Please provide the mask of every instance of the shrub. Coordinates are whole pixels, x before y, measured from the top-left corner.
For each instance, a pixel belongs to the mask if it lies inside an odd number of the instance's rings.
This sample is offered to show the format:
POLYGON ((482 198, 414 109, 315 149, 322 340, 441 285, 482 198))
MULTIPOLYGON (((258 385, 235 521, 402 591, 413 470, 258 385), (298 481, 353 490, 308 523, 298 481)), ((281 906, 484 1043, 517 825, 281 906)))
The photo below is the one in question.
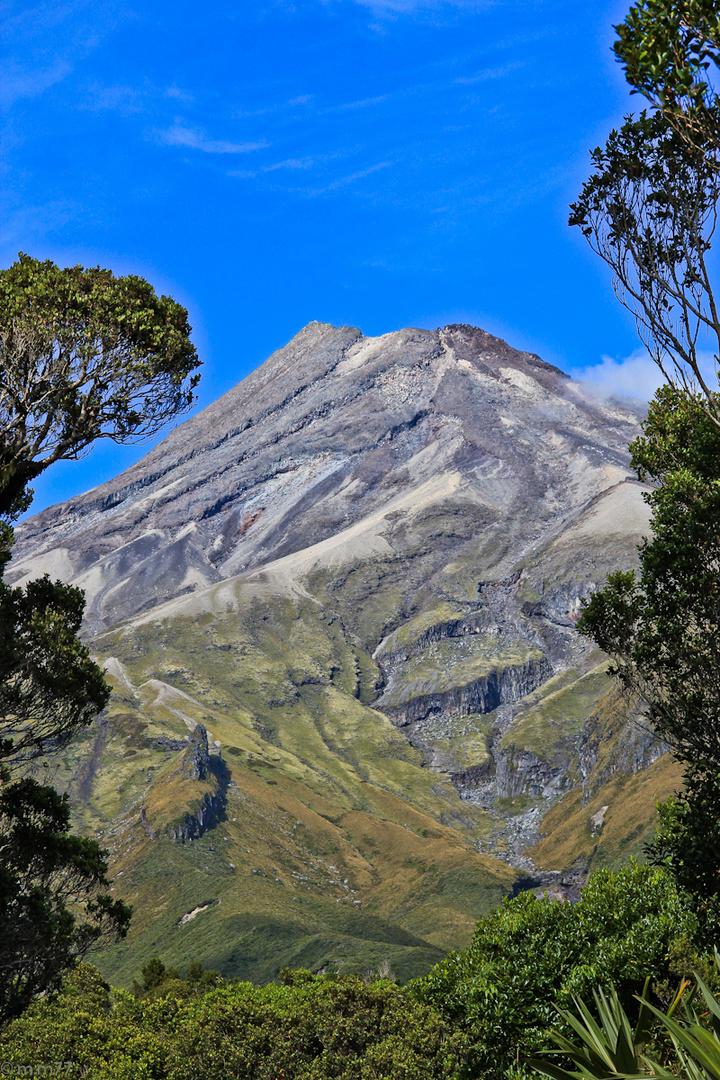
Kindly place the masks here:
POLYGON ((425 977, 410 984, 409 991, 420 1000, 434 1006, 448 1022, 455 1025, 471 1040, 466 1075, 492 1078, 512 1073, 546 1043, 546 1030, 558 1021, 554 1003, 567 1008, 575 996, 588 998, 598 986, 615 985, 621 1002, 631 1014, 636 1006, 633 994, 641 993, 646 975, 658 986, 675 977, 678 952, 676 942, 694 942, 698 928, 688 897, 679 891, 665 870, 634 864, 618 872, 599 870, 591 877, 577 905, 524 894, 505 902, 479 923, 469 949, 451 954, 425 977))
MULTIPOLYGON (((368 985, 358 977, 316 977, 307 972, 289 972, 280 986, 255 987, 248 983, 226 984, 201 996, 188 997, 184 981, 172 979, 165 997, 156 997, 157 989, 140 999, 118 990, 111 1005, 107 984, 89 967, 67 978, 62 992, 54 1000, 35 1003, 22 1017, 9 1024, 0 1036, 0 1058, 14 1068, 72 1061, 74 1076, 85 1070, 97 1080, 338 1080, 452 1080, 462 1060, 464 1043, 431 1006, 409 998, 405 991, 387 980, 368 985)), ((159 974, 158 964, 147 975, 159 974)))

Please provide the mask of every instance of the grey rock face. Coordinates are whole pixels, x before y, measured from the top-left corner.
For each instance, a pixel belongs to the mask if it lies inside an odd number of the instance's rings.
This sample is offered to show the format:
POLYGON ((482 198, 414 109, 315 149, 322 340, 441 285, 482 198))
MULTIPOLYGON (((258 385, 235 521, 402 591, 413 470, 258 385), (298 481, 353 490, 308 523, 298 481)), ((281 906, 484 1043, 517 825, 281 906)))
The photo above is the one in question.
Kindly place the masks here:
POLYGON ((211 829, 224 817, 225 797, 221 790, 212 794, 208 792, 203 797, 201 805, 194 813, 188 813, 182 822, 174 824, 169 827, 169 834, 173 840, 184 842, 198 838, 211 829))
MULTIPOLYGON (((627 444, 639 431, 639 415, 628 408, 594 401, 556 368, 471 326, 450 326, 434 331, 410 329, 366 339, 358 329, 311 323, 239 385, 172 433, 137 464, 112 481, 22 523, 8 579, 19 582, 46 572, 82 586, 87 597, 86 632, 89 638, 124 623, 138 626, 159 616, 195 617, 233 608, 236 584, 269 605, 268 596, 289 596, 315 605, 328 630, 336 621, 358 655, 358 695, 401 727, 432 769, 449 773, 466 798, 481 805, 522 795, 551 800, 595 767, 599 742, 588 729, 554 734, 580 708, 550 695, 513 733, 513 706, 568 670, 578 680, 598 661, 573 631, 582 599, 598 587, 609 570, 632 565, 648 519, 641 489, 629 470, 627 444), (535 744, 542 729, 559 747, 548 754, 535 744), (506 727, 516 741, 501 747, 506 727)), ((607 770, 642 767, 655 752, 641 740, 607 760, 607 770)), ((185 757, 199 779, 210 769, 206 734, 197 728, 185 757)), ((198 835, 219 809, 208 805, 182 835, 198 835)), ((524 841, 536 827, 540 811, 533 809, 517 836, 524 841)))
MULTIPOLYGON (((23 581, 46 570, 80 585, 86 591, 88 633, 101 631, 160 603, 304 551, 333 538, 355 548, 356 559, 376 551, 423 559, 422 577, 482 544, 487 575, 500 581, 521 555, 561 536, 592 503, 629 480, 626 443, 638 428, 634 413, 589 402, 559 370, 473 327, 451 326, 439 331, 404 330, 377 338, 364 338, 358 329, 311 323, 253 374, 197 416, 177 428, 141 461, 111 482, 48 510, 20 525, 10 578, 23 581)), ((544 587, 534 600, 550 620, 566 618, 577 596, 575 578, 550 583, 541 566, 527 569, 544 587)), ((636 519, 644 517, 639 498, 625 493, 636 519)), ((590 542, 585 557, 594 562, 590 542)))
POLYGON ((392 704, 392 694, 387 692, 377 701, 376 707, 401 727, 440 712, 449 717, 492 712, 502 705, 518 701, 541 685, 552 673, 552 667, 547 657, 541 654, 516 664, 510 663, 489 671, 486 675, 468 682, 461 674, 460 685, 427 693, 409 690, 407 700, 400 704, 392 704))
POLYGON ((189 779, 204 780, 210 770, 210 757, 208 743, 207 731, 203 724, 197 724, 190 737, 189 743, 182 755, 179 765, 180 775, 189 779))

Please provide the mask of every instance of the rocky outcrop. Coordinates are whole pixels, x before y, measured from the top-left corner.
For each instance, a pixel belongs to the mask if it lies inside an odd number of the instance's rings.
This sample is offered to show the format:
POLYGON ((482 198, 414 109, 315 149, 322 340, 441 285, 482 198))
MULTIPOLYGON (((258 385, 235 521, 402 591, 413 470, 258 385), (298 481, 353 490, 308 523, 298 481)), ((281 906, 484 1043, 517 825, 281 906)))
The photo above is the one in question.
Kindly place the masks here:
POLYGON ((218 824, 224 818, 225 794, 223 790, 219 790, 214 793, 207 792, 203 797, 199 807, 188 812, 181 822, 168 826, 168 833, 172 839, 184 842, 198 838, 218 824))
POLYGON ((441 712, 451 716, 464 716, 475 713, 490 713, 502 705, 517 701, 537 688, 552 674, 551 664, 545 656, 539 655, 517 665, 510 664, 467 683, 447 690, 418 695, 399 705, 386 705, 381 698, 375 706, 398 726, 403 726, 441 712))
POLYGON ((551 761, 541 759, 526 748, 518 751, 498 751, 495 761, 495 772, 496 794, 498 799, 509 799, 524 795, 552 800, 571 786, 570 770, 574 763, 573 758, 568 754, 559 760, 555 758, 551 761))
POLYGON ((147 834, 154 836, 161 833, 183 843, 201 836, 224 819, 228 778, 225 763, 219 753, 210 753, 206 727, 197 723, 180 755, 179 759, 151 790, 141 811, 141 822, 147 834))
POLYGON ((205 780, 211 770, 211 762, 206 728, 201 724, 197 724, 190 737, 189 743, 183 753, 178 766, 179 775, 188 779, 205 780))

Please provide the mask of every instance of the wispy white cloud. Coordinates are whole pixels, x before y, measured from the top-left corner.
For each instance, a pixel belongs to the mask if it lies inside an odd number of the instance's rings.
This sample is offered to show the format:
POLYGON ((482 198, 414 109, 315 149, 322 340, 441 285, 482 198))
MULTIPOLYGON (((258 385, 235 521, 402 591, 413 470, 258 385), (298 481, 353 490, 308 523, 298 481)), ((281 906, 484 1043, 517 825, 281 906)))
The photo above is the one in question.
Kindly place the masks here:
POLYGON ((83 216, 81 206, 68 199, 59 199, 50 202, 24 205, 6 214, 0 228, 0 252, 13 258, 20 248, 27 250, 27 245, 47 242, 48 237, 53 237, 68 223, 83 216))
POLYGON ((144 79, 139 85, 125 84, 106 84, 100 81, 87 83, 84 88, 84 97, 79 106, 88 111, 112 111, 124 116, 144 112, 157 112, 160 108, 163 112, 165 108, 164 102, 169 99, 189 105, 194 101, 193 95, 173 84, 168 87, 157 86, 144 79))
POLYGON ((454 80, 455 85, 469 85, 478 83, 503 77, 525 66, 525 61, 518 60, 498 66, 486 68, 471 76, 459 77, 454 80))
MULTIPOLYGON (((250 179, 280 170, 306 170, 319 167, 334 159, 347 156, 347 152, 341 152, 304 158, 294 158, 249 170, 230 170, 227 175, 239 179, 250 179)), ((393 163, 389 161, 383 161, 363 169, 359 169, 329 182, 320 187, 306 188, 299 187, 294 189, 299 195, 306 197, 315 197, 342 189, 378 171, 388 167, 393 163)))
POLYGON ((349 185, 391 165, 391 161, 383 161, 366 168, 359 170, 335 180, 320 188, 306 190, 303 194, 310 196, 317 196, 338 190, 349 185))
POLYGON ((337 106, 321 110, 321 112, 344 112, 364 109, 386 101, 390 95, 385 94, 340 104, 337 106))
MULTIPOLYGON (((350 0, 352 2, 369 9, 376 15, 396 17, 405 14, 410 14, 423 10, 439 9, 443 7, 464 9, 470 11, 482 10, 495 5, 498 0, 350 0)), ((324 4, 338 2, 340 0, 320 0, 324 4)))
POLYGON ((267 141, 244 142, 238 143, 227 140, 210 138, 200 129, 189 127, 176 120, 174 125, 159 133, 159 141, 166 145, 194 149, 204 153, 213 154, 242 154, 266 148, 270 145, 267 141))
POLYGON ((281 113, 288 109, 294 109, 311 105, 313 100, 313 95, 307 94, 303 94, 284 101, 272 103, 259 108, 255 108, 251 109, 240 107, 233 110, 230 115, 232 119, 241 119, 252 118, 263 115, 274 114, 281 113))
POLYGON ((52 86, 66 78, 72 72, 72 64, 65 60, 58 59, 49 65, 34 69, 25 68, 11 63, 6 65, 0 85, 0 104, 7 109, 20 99, 39 95, 52 86))
POLYGON ((192 94, 173 84, 165 90, 165 97, 178 100, 184 104, 191 104, 195 100, 192 94))
MULTIPOLYGON (((656 390, 665 380, 659 368, 645 350, 638 350, 626 358, 618 359, 604 356, 599 364, 580 369, 576 369, 571 372, 573 379, 580 383, 584 391, 602 400, 613 398, 628 398, 646 402, 650 400, 656 390)), ((716 368, 712 353, 701 353, 699 357, 700 371, 709 386, 714 387, 717 383, 716 368)), ((668 364, 668 373, 672 374, 672 367, 668 364)))
POLYGON ((123 84, 105 85, 98 83, 91 83, 87 88, 85 99, 82 104, 83 109, 95 112, 106 111, 116 112, 125 116, 143 111, 146 107, 146 93, 144 89, 123 84))
POLYGON ((0 5, 0 35, 4 48, 3 78, 0 82, 0 104, 7 109, 20 99, 37 96, 72 74, 80 61, 88 57, 114 30, 137 17, 131 7, 116 0, 46 0, 32 5, 9 1, 0 5))
POLYGON ((312 168, 316 163, 316 159, 312 157, 307 157, 303 158, 292 158, 263 166, 253 170, 233 170, 228 172, 228 176, 244 179, 250 178, 284 169, 293 170, 306 170, 312 168))

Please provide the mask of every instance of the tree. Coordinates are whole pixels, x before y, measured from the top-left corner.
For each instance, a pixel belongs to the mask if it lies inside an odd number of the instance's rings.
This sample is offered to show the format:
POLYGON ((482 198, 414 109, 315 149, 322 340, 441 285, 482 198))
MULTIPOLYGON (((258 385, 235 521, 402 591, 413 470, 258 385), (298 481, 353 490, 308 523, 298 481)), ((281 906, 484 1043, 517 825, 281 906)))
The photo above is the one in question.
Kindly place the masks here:
POLYGON ((169 297, 158 298, 149 284, 139 277, 115 278, 109 270, 74 268, 65 269, 21 255, 18 262, 0 273, 0 1018, 18 1014, 37 993, 56 988, 63 971, 82 957, 93 944, 126 934, 131 910, 108 893, 107 854, 92 840, 71 835, 68 799, 28 774, 28 765, 39 756, 57 752, 107 704, 110 689, 79 636, 84 604, 82 591, 46 577, 12 589, 2 579, 14 539, 12 523, 31 502, 30 481, 57 460, 78 457, 99 437, 125 441, 147 437, 190 406, 198 376, 191 374, 198 365, 185 310, 169 297))
POLYGON ((616 671, 626 690, 645 699, 654 728, 685 766, 685 791, 661 807, 657 838, 648 850, 651 859, 669 866, 681 884, 696 894, 708 928, 720 917, 720 526, 720 311, 714 290, 711 248, 720 193, 720 104, 712 82, 720 62, 720 7, 710 0, 639 0, 619 27, 615 51, 633 88, 650 100, 655 112, 628 119, 592 156, 594 171, 571 210, 570 224, 579 226, 593 249, 611 266, 619 299, 634 312, 640 335, 669 384, 658 390, 643 428, 645 436, 631 445, 632 463, 640 479, 655 486, 646 498, 652 508, 651 537, 640 546, 638 573, 615 573, 585 606, 578 627, 614 658, 616 671), (704 351, 712 351, 714 374, 708 374, 704 351))
POLYGON ((685 767, 686 792, 662 808, 658 836, 650 851, 654 859, 670 866, 680 883, 703 900, 720 901, 720 429, 692 397, 667 385, 658 391, 643 425, 644 435, 631 445, 632 463, 640 480, 655 486, 645 497, 652 510, 651 536, 639 545, 639 570, 610 574, 605 587, 585 602, 577 628, 592 639, 615 660, 614 669, 626 691, 647 701, 649 721, 685 767))
POLYGON ((628 118, 621 129, 612 131, 604 148, 597 147, 591 154, 594 171, 571 207, 570 226, 578 226, 594 251, 611 267, 617 298, 634 314, 641 339, 667 380, 694 395, 701 394, 698 404, 720 425, 720 409, 703 364, 703 355, 709 347, 720 352, 720 312, 714 291, 708 259, 717 220, 717 205, 720 194, 720 145, 701 152, 691 149, 660 112, 650 116, 644 112, 636 119, 628 118))
POLYGON ((131 911, 121 900, 113 900, 108 891, 106 854, 95 841, 70 834, 68 801, 52 788, 28 777, 4 785, 0 791, 0 1018, 18 1016, 36 994, 57 988, 65 971, 76 963, 91 947, 126 935, 131 911))
POLYGON ((12 588, 0 580, 0 759, 7 767, 61 749, 77 730, 89 724, 107 703, 110 692, 101 670, 90 658, 89 651, 78 637, 85 603, 81 590, 59 582, 53 583, 47 575, 20 588, 12 588))
POLYGON ((469 1039, 469 1067, 464 1075, 492 1080, 503 1076, 518 1079, 524 1063, 546 1045, 548 1028, 556 1019, 556 1003, 567 1008, 577 996, 587 997, 599 986, 616 985, 622 1002, 630 1011, 649 974, 655 991, 683 970, 698 927, 687 896, 679 891, 667 871, 634 864, 617 872, 599 870, 592 874, 577 905, 524 893, 503 903, 478 923, 471 945, 463 953, 452 952, 424 977, 410 984, 409 990, 432 1007, 469 1039))
POLYGON ((690 148, 704 153, 709 148, 717 149, 720 138, 720 113, 717 96, 712 80, 720 61, 720 13, 716 0, 641 0, 632 6, 624 22, 615 27, 618 37, 613 48, 634 91, 642 93, 660 112, 690 148))
POLYGON ((391 1080, 458 1080, 465 1057, 463 1041, 434 1010, 412 999, 405 990, 385 980, 369 984, 353 976, 314 976, 308 971, 282 972, 280 985, 255 986, 238 980, 190 993, 184 979, 167 984, 165 992, 135 998, 119 989, 110 1000, 107 985, 88 964, 67 975, 61 992, 52 1000, 40 1000, 0 1032, 0 1058, 13 1075, 21 1075, 28 1062, 72 1061, 79 1074, 111 1080, 128 1080, 135 1077, 180 1080, 391 1080))
POLYGON ((199 375, 190 375, 200 364, 190 338, 187 311, 169 297, 158 298, 152 286, 138 276, 115 277, 108 269, 76 267, 62 269, 49 261, 42 262, 21 253, 17 262, 0 275, 0 514, 12 511, 32 480, 57 460, 79 457, 98 438, 107 437, 122 443, 149 437, 192 405, 199 375))

